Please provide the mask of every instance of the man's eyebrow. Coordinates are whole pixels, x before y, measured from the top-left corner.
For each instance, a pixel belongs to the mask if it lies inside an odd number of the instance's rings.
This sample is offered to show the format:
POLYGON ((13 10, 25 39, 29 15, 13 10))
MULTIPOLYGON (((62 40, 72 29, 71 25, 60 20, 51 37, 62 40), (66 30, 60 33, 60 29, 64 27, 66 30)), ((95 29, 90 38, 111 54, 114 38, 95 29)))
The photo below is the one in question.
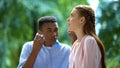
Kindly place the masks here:
POLYGON ((49 30, 52 28, 47 28, 49 30))

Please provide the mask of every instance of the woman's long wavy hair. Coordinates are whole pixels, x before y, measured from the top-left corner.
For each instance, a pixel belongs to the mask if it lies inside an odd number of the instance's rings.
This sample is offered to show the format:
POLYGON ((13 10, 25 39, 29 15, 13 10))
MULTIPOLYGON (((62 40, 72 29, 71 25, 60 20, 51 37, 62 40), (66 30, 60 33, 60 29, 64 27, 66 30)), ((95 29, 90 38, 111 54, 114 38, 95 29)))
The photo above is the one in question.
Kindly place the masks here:
POLYGON ((86 5, 79 5, 74 8, 77 9, 78 12, 80 16, 81 16, 81 15, 85 17, 86 22, 83 28, 83 30, 86 35, 90 35, 94 37, 97 42, 98 45, 102 55, 101 64, 102 62, 102 68, 106 68, 105 57, 105 49, 103 44, 99 38, 96 34, 95 29, 95 17, 94 10, 90 7, 86 5))

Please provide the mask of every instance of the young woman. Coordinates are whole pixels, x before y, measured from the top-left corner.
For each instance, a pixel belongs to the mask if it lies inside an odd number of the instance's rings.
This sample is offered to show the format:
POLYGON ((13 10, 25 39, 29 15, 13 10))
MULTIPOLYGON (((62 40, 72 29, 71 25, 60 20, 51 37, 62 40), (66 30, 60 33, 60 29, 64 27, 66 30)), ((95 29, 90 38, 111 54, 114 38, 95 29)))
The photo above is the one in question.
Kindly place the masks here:
POLYGON ((79 6, 75 6, 72 11, 70 17, 68 19, 68 27, 69 25, 68 29, 69 33, 75 33, 75 34, 77 38, 77 39, 73 44, 71 52, 69 58, 69 68, 106 68, 105 59, 105 51, 104 46, 101 41, 98 37, 95 32, 95 17, 94 10, 90 7, 86 5, 77 5, 79 6))

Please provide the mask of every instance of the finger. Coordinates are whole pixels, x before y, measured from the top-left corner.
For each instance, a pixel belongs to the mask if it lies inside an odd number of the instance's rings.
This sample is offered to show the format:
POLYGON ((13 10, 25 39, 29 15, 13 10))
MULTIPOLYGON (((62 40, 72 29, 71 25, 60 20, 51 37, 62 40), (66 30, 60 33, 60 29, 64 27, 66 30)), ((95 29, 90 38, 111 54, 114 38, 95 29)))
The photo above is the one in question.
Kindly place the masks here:
POLYGON ((34 40, 38 40, 39 38, 38 33, 36 33, 34 40))
POLYGON ((38 34, 39 37, 43 38, 43 34, 38 34))
POLYGON ((43 40, 44 39, 43 34, 39 34, 39 32, 36 36, 36 39, 39 40, 43 40))

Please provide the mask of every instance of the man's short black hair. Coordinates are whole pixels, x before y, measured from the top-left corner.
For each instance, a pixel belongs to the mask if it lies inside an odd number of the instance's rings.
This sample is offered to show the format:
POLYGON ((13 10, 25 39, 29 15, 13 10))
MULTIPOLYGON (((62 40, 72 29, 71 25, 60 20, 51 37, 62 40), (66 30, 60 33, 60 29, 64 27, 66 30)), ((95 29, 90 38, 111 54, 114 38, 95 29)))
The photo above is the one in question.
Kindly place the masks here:
POLYGON ((57 22, 57 21, 56 17, 52 16, 46 16, 39 18, 37 22, 38 24, 38 29, 41 29, 44 23, 53 23, 57 22))

